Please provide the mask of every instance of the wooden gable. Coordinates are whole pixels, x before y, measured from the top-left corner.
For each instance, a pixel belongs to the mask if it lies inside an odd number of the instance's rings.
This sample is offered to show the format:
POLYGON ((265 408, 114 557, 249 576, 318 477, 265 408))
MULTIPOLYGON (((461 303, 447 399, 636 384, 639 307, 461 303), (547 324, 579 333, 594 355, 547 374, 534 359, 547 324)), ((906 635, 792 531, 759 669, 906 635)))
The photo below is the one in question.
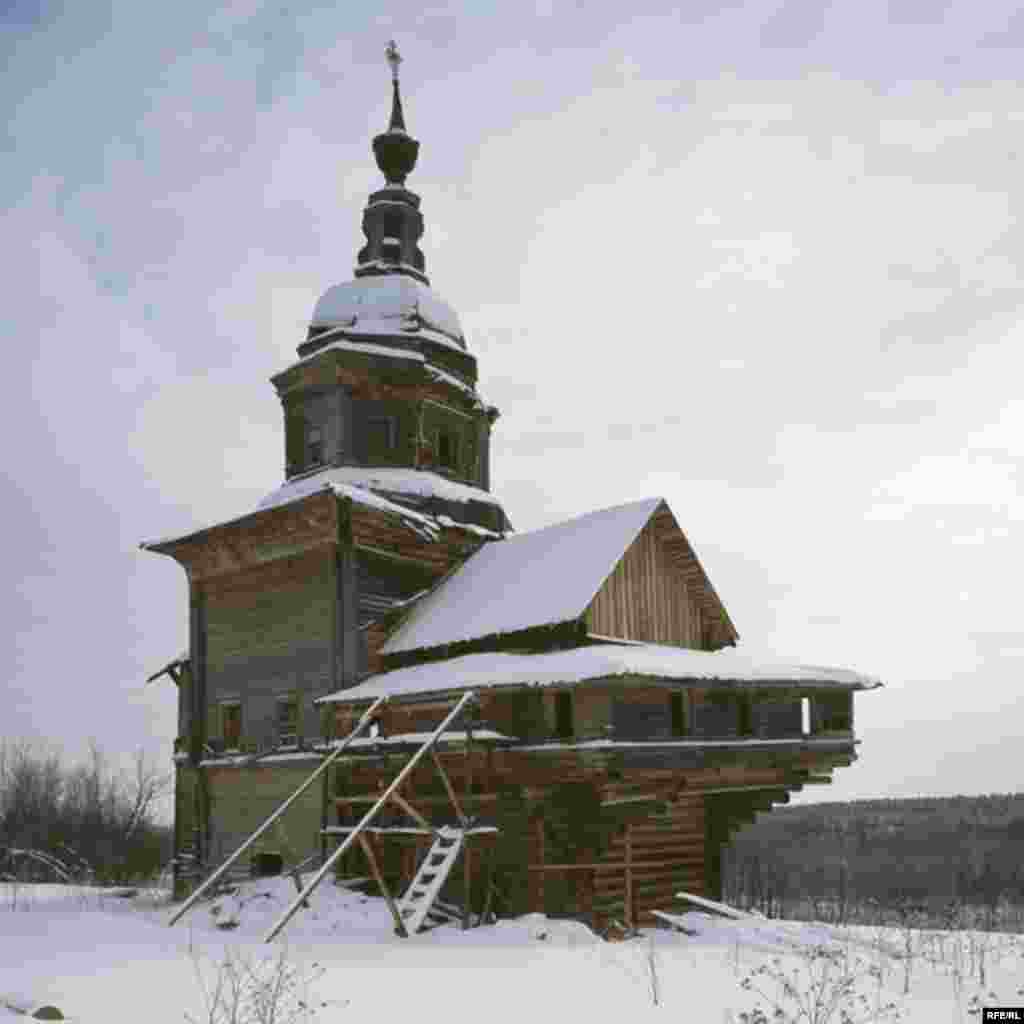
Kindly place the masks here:
POLYGON ((589 633, 612 638, 672 645, 701 650, 712 650, 735 645, 738 635, 694 552, 666 503, 661 502, 644 527, 628 547, 587 608, 585 619, 589 633))

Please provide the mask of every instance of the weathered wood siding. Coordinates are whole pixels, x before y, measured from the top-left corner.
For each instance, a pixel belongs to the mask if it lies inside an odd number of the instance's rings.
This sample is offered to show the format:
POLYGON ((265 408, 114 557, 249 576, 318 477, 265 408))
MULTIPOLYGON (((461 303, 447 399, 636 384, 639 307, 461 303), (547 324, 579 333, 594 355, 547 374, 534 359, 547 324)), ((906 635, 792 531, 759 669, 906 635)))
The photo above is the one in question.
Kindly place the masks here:
POLYGON ((353 401, 353 444, 348 454, 358 464, 370 466, 413 466, 415 458, 416 413, 414 404, 397 399, 380 400, 360 399, 353 401), (390 421, 390 437, 386 437, 376 426, 384 421, 390 421))
POLYGON ((205 586, 208 735, 213 738, 220 736, 220 702, 228 700, 241 701, 242 739, 267 744, 275 738, 277 697, 294 693, 300 697, 299 734, 309 739, 319 734, 319 714, 312 706, 313 699, 332 690, 332 653, 335 640, 336 593, 333 550, 320 549, 211 580, 205 586))
POLYGON ((705 646, 702 636, 702 610, 682 575, 665 550, 652 521, 641 531, 596 595, 587 612, 587 625, 591 632, 605 636, 701 649, 705 646))
MULTIPOLYGON (((259 762, 250 766, 207 767, 211 806, 210 856, 217 862, 231 853, 246 839, 307 779, 318 763, 314 757, 286 762, 259 762)), ((252 853, 280 853, 287 864, 294 864, 319 851, 323 794, 321 785, 313 784, 283 816, 280 827, 274 826, 255 844, 252 853)))
POLYGON ((628 887, 625 871, 596 872, 594 878, 594 910, 599 916, 623 921, 635 916, 635 923, 652 924, 656 922, 649 912, 654 909, 670 909, 679 906, 673 895, 681 889, 702 896, 706 891, 704 798, 697 796, 682 798, 670 804, 666 813, 621 826, 601 862, 621 864, 629 858, 631 864, 632 886, 628 887), (627 889, 632 888, 633 914, 626 914, 627 889))

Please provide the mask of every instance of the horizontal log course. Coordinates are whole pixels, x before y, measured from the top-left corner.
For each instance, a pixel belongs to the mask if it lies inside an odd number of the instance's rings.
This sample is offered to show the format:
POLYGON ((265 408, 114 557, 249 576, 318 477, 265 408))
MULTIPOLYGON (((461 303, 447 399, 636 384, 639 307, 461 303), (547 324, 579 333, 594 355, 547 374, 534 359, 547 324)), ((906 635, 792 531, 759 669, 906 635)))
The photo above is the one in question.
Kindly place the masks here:
MULTIPOLYGON (((634 863, 641 863, 645 861, 677 859, 682 860, 695 857, 704 858, 706 846, 702 843, 687 845, 662 845, 653 847, 634 845, 632 849, 632 859, 634 863)), ((608 850, 608 855, 618 860, 625 860, 625 848, 618 846, 608 850)))
MULTIPOLYGON (((635 825, 631 826, 631 841, 644 845, 674 842, 690 842, 704 839, 704 826, 702 822, 699 828, 651 828, 635 825)), ((619 843, 624 841, 621 836, 615 835, 612 842, 619 843)))
MULTIPOLYGON (((632 835, 630 842, 637 847, 643 847, 663 845, 703 843, 704 833, 703 827, 699 832, 691 830, 685 832, 677 830, 651 831, 632 835)), ((611 841, 613 846, 625 846, 625 841, 620 836, 614 836, 611 841)))
MULTIPOLYGON (((362 803, 374 803, 380 798, 380 793, 365 793, 349 796, 334 796, 334 802, 339 807, 362 803)), ((460 793, 460 800, 467 804, 495 802, 500 798, 497 793, 471 794, 460 793)), ((451 799, 446 795, 425 797, 414 796, 415 804, 432 806, 441 805, 451 806, 451 799)))
MULTIPOLYGON (((644 882, 633 885, 634 902, 643 907, 654 908, 678 906, 675 894, 684 883, 688 890, 704 891, 704 877, 691 875, 682 880, 675 880, 653 884, 644 882)), ((613 890, 600 890, 595 895, 595 903, 599 900, 604 903, 613 902, 623 902, 625 898, 625 888, 613 890)))
POLYGON ((647 841, 654 842, 662 841, 668 838, 693 838, 702 837, 704 832, 704 820, 697 823, 688 823, 685 827, 677 824, 669 826, 654 826, 643 823, 635 823, 630 826, 630 833, 633 838, 643 842, 647 841))
MULTIPOLYGON (((668 833, 661 835, 651 834, 631 837, 630 843, 634 850, 675 847, 702 847, 705 841, 704 832, 700 834, 676 834, 668 833)), ((624 849, 627 843, 619 837, 614 837, 610 845, 610 849, 624 849)))
MULTIPOLYGON (((624 872, 626 868, 625 862, 611 863, 610 862, 577 864, 573 863, 553 864, 535 864, 527 865, 527 871, 536 872, 594 871, 599 872, 624 872)), ((633 862, 634 872, 641 867, 648 869, 662 867, 677 867, 681 861, 671 861, 645 862, 633 862)))

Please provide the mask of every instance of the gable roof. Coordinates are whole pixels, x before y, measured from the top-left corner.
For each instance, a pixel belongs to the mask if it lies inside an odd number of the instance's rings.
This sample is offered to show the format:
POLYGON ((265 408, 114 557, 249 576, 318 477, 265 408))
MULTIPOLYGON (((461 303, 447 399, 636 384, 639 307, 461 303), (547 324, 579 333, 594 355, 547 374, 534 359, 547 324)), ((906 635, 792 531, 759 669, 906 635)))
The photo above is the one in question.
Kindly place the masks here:
POLYGON ((429 648, 571 621, 581 617, 599 589, 645 525, 665 504, 661 498, 648 499, 597 511, 558 524, 484 545, 412 609, 381 649, 383 655, 429 648))

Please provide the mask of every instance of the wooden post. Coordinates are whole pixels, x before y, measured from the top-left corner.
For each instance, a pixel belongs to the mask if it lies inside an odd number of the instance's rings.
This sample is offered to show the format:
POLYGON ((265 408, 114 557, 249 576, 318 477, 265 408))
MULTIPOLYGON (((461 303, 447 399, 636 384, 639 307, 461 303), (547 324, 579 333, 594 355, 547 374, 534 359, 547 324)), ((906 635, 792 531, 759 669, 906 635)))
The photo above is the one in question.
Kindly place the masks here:
POLYGON ((472 794, 473 779, 472 762, 472 748, 473 742, 472 721, 472 717, 474 710, 471 706, 466 713, 466 777, 465 790, 466 804, 468 807, 472 794))
POLYGON ((408 888, 416 872, 416 857, 417 847, 414 841, 413 845, 403 845, 401 851, 401 861, 402 883, 403 888, 408 888))
POLYGON ((433 827, 426 818, 401 796, 399 792, 396 791, 390 795, 390 799, 400 807, 423 828, 433 830, 433 827))
POLYGON ((530 882, 532 890, 530 899, 532 912, 544 913, 545 907, 545 873, 543 869, 546 861, 545 852, 544 822, 542 817, 538 817, 534 824, 534 841, 536 864, 541 870, 530 872, 530 882))
POLYGON ((462 930, 468 930, 470 926, 471 910, 471 843, 469 837, 465 836, 463 842, 463 907, 462 930))
POLYGON ((624 912, 627 926, 631 931, 635 931, 635 917, 632 860, 632 826, 627 824, 625 834, 625 903, 624 912))
POLYGON ((360 832, 357 837, 362 848, 374 877, 385 899, 394 920, 397 933, 403 937, 408 937, 408 933, 389 889, 380 870, 379 865, 372 846, 370 836, 364 832, 360 832))
POLYGON ((494 845, 493 841, 488 841, 486 847, 486 854, 484 875, 485 883, 485 895, 483 908, 481 916, 481 923, 486 924, 491 911, 494 882, 494 845))
POLYGON ((704 867, 705 897, 717 901, 722 901, 721 856, 721 845, 728 835, 723 826, 723 811, 713 798, 704 798, 705 830, 704 867))
POLYGON ((434 750, 431 750, 431 756, 436 769, 439 774, 445 789, 451 801, 460 822, 465 829, 468 819, 460 803, 447 773, 443 767, 439 758, 434 750))

